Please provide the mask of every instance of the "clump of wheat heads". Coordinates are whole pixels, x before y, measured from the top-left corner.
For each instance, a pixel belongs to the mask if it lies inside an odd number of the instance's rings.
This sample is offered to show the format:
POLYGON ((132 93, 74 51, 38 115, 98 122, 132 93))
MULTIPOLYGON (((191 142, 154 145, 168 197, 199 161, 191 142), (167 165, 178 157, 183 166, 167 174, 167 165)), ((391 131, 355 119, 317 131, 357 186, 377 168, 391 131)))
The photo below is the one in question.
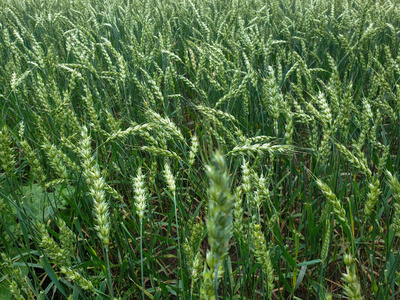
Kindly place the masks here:
POLYGON ((208 237, 210 248, 207 252, 206 259, 208 267, 206 265, 203 275, 203 280, 200 292, 201 294, 201 299, 208 299, 212 300, 216 299, 216 292, 218 284, 218 274, 227 254, 229 242, 231 235, 231 212, 234 202, 230 192, 228 171, 223 157, 218 151, 213 157, 211 165, 207 167, 206 172, 210 180, 209 199, 209 204, 207 221, 208 237))
POLYGON ((70 228, 66 225, 64 221, 60 220, 58 223, 60 230, 60 237, 61 247, 50 235, 44 224, 40 223, 37 224, 39 232, 41 236, 40 245, 44 252, 53 262, 59 266, 61 273, 63 273, 67 279, 73 282, 78 284, 82 289, 95 293, 95 289, 91 281, 85 278, 84 276, 74 269, 71 262, 74 254, 74 235, 70 228))
POLYGON ((2 261, 0 264, 2 272, 3 279, 10 283, 9 287, 11 294, 15 300, 28 300, 35 299, 33 294, 28 283, 27 276, 23 275, 20 268, 13 265, 13 261, 6 253, 1 253, 0 257, 2 261))

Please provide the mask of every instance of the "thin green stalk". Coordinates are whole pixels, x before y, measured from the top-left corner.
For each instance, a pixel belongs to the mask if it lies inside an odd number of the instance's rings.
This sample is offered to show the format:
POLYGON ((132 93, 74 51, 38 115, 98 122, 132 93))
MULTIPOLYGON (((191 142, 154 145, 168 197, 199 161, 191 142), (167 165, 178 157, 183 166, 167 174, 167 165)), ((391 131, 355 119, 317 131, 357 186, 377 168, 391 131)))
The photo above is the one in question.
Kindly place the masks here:
POLYGON ((142 293, 142 299, 144 300, 144 278, 143 261, 143 225, 142 227, 143 223, 141 218, 140 223, 140 246, 141 264, 141 275, 142 293))
POLYGON ((105 245, 106 258, 106 262, 107 272, 108 280, 107 278, 110 293, 111 297, 111 299, 114 299, 113 285, 112 280, 112 275, 110 267, 109 250, 108 244, 106 247, 105 245))
MULTIPOLYGON (((176 199, 176 195, 174 191, 174 202, 175 218, 177 234, 178 250, 178 262, 180 271, 182 270, 181 261, 181 250, 180 245, 179 230, 178 221, 177 210, 176 199)), ((177 284, 178 298, 179 296, 179 274, 178 272, 177 284)))

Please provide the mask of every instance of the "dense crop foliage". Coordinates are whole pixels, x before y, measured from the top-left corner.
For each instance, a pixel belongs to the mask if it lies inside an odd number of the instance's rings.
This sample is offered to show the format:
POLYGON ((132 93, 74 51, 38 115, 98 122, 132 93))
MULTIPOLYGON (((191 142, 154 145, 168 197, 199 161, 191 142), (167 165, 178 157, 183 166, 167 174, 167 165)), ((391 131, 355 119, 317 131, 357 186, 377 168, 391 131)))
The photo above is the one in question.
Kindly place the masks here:
POLYGON ((400 131, 400 2, 395 0, 366 1, 358 0, 228 0, 2 0, 0 6, 0 299, 201 299, 398 299, 400 292, 400 182, 400 158, 398 154, 400 131))

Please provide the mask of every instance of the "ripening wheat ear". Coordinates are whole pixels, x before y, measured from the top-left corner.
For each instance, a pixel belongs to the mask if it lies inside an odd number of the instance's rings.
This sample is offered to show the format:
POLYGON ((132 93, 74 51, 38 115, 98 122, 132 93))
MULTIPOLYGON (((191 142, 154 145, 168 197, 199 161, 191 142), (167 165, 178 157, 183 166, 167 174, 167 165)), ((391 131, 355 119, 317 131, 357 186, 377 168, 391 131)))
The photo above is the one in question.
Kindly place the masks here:
POLYGON ((372 176, 372 173, 368 166, 366 159, 356 156, 349 150, 343 145, 339 143, 335 143, 336 146, 339 151, 344 157, 351 165, 369 178, 373 177, 372 176))
POLYGON ((141 268, 142 290, 142 297, 144 300, 144 286, 143 253, 143 220, 145 211, 147 206, 146 199, 147 193, 145 185, 144 177, 141 167, 139 167, 136 178, 133 179, 133 183, 135 196, 135 204, 138 215, 140 219, 140 241, 141 263, 141 268))
POLYGON ((273 126, 275 134, 279 133, 278 132, 278 122, 280 115, 280 109, 279 104, 283 99, 276 81, 274 70, 270 65, 268 68, 268 77, 264 79, 263 90, 264 97, 263 98, 263 105, 265 109, 268 109, 272 117, 273 122, 273 126))
POLYGON ((391 227, 394 231, 396 236, 400 238, 400 183, 396 176, 392 175, 389 171, 386 171, 386 176, 388 179, 388 184, 390 188, 392 191, 393 199, 394 199, 393 203, 394 211, 391 227))
POLYGON ((93 199, 94 203, 93 211, 96 224, 95 228, 101 241, 103 242, 104 246, 108 246, 109 242, 110 227, 109 222, 109 208, 105 194, 106 183, 101 175, 98 165, 94 161, 91 155, 91 141, 86 127, 83 127, 81 148, 80 154, 83 158, 82 165, 85 177, 89 186, 89 192, 93 199))
POLYGON ((15 155, 13 149, 11 145, 11 138, 10 138, 8 129, 5 125, 2 130, 0 132, 0 165, 5 171, 8 176, 10 176, 15 173, 16 166, 15 155))
POLYGON ((47 143, 43 145, 42 146, 43 150, 45 150, 45 153, 48 159, 49 165, 51 166, 55 173, 57 177, 58 177, 62 180, 66 180, 68 179, 68 175, 67 170, 59 156, 57 152, 57 150, 55 146, 48 143, 47 143))
POLYGON ((175 221, 177 233, 178 253, 179 257, 181 255, 180 236, 180 229, 178 219, 177 209, 176 188, 175 177, 171 170, 170 166, 168 162, 166 162, 164 166, 164 176, 167 183, 169 189, 172 194, 173 198, 174 207, 175 221))
POLYGON ((29 165, 31 169, 31 172, 35 178, 41 185, 43 187, 45 186, 46 176, 37 156, 35 152, 30 146, 27 142, 26 140, 22 139, 20 142, 20 144, 25 153, 25 156, 29 165))
POLYGON ((346 213, 340 202, 327 184, 316 178, 316 182, 319 188, 324 195, 328 201, 328 203, 332 206, 335 216, 343 225, 347 226, 347 222, 346 213))
POLYGON ((270 252, 268 249, 267 243, 264 234, 261 230, 261 226, 258 224, 252 224, 251 228, 252 234, 252 240, 254 244, 253 253, 254 253, 258 263, 260 264, 263 270, 267 276, 268 297, 270 300, 272 293, 273 288, 274 290, 274 271, 272 263, 270 257, 270 252))
POLYGON ((194 162, 195 162, 195 158, 198 151, 199 145, 198 136, 197 138, 196 134, 193 134, 192 138, 191 139, 191 146, 189 154, 189 166, 193 166, 194 162))
POLYGON ((218 152, 213 156, 212 165, 207 167, 206 172, 210 180, 209 200, 208 215, 207 219, 208 239, 210 248, 207 252, 206 259, 208 267, 204 269, 202 286, 200 291, 202 299, 213 299, 216 295, 214 287, 217 286, 218 277, 218 272, 224 261, 227 255, 229 242, 231 235, 231 212, 233 205, 233 199, 230 193, 229 178, 226 165, 222 155, 218 152))
POLYGON ((146 194, 147 194, 144 180, 145 178, 143 174, 142 175, 142 171, 141 167, 139 167, 136 178, 133 179, 133 184, 135 195, 135 204, 138 215, 141 221, 144 217, 144 215, 146 208, 147 205, 146 200, 146 194))
POLYGON ((354 258, 351 254, 345 254, 344 256, 344 260, 346 267, 346 273, 342 274, 342 279, 346 282, 346 286, 344 286, 344 290, 345 294, 349 297, 350 300, 361 300, 363 299, 361 295, 361 289, 358 277, 356 271, 355 259, 354 258))
POLYGON ((243 214, 244 212, 243 207, 242 186, 240 186, 236 188, 236 192, 234 198, 234 208, 233 212, 234 218, 234 232, 240 236, 244 236, 243 219, 243 214))
POLYGON ((381 191, 379 188, 380 182, 378 178, 371 183, 369 183, 370 192, 367 195, 367 203, 366 203, 364 211, 367 216, 369 216, 372 212, 375 206, 375 205, 379 199, 379 194, 380 196, 381 191))
MULTIPOLYGON (((105 190, 112 191, 112 190, 106 183, 101 174, 99 166, 94 160, 91 154, 91 140, 86 127, 83 127, 82 134, 82 140, 79 153, 82 158, 83 158, 82 163, 83 172, 89 187, 89 192, 92 197, 94 205, 93 209, 93 213, 96 225, 94 227, 104 247, 106 254, 107 279, 111 297, 113 297, 113 288, 110 267, 110 259, 108 254, 110 241, 109 205, 106 199, 105 190)), ((65 275, 74 277, 75 275, 68 271, 65 275)), ((75 279, 79 281, 79 278, 75 279)))

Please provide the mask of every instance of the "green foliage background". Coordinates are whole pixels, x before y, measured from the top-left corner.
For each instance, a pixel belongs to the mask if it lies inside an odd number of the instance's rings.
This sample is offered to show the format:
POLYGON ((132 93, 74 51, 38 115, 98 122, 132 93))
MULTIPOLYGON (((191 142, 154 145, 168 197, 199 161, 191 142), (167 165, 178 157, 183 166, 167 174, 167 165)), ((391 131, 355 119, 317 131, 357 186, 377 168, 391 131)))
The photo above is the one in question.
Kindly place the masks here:
POLYGON ((13 282, 20 288, 22 299, 106 299, 117 298, 242 299, 342 299, 397 299, 399 295, 400 186, 397 179, 399 175, 400 98, 399 91, 400 61, 400 1, 317 0, 263 1, 180 0, 176 1, 3 0, 0 5, 0 244, 1 259, 0 292, 7 296, 13 282), (222 255, 220 275, 210 296, 199 295, 208 278, 203 270, 209 245, 209 227, 223 216, 208 211, 211 185, 205 171, 215 150, 221 151, 229 173, 229 195, 234 203, 220 224, 233 224, 221 231, 230 236, 227 254, 222 255), (98 236, 99 215, 94 214, 93 190, 103 193, 107 206, 106 222, 110 229, 110 244, 106 246, 98 236), (142 220, 139 215, 134 182, 140 166, 144 175, 146 205, 142 220), (75 273, 73 278, 62 270, 63 264, 49 249, 50 244, 61 252, 72 248, 64 266, 75 273), (84 160, 84 129, 89 133, 91 159, 84 160), (93 183, 94 170, 98 170, 104 184, 97 190, 93 183), (73 232, 73 244, 63 245, 65 232, 73 232), (176 187, 174 191, 166 174, 169 167, 176 187), (93 289, 85 288, 84 279, 93 284, 93 289))

